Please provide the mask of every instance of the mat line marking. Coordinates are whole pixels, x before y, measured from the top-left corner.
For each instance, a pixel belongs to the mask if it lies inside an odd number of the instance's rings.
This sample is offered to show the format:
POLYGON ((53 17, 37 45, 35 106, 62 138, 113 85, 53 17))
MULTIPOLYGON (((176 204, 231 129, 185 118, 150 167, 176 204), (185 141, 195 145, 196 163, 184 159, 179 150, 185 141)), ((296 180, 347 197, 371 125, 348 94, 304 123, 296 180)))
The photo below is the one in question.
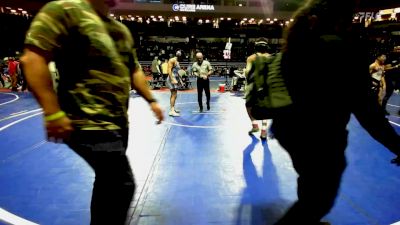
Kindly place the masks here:
MULTIPOLYGON (((5 210, 1 208, 0 209, 0 220, 8 223, 14 225, 40 225, 20 217, 5 210)), ((40 112, 20 119, 4 126, 0 128, 0 131, 2 131, 10 127, 23 121, 38 115, 42 114, 42 112, 40 112)))
POLYGON ((20 119, 6 125, 2 127, 0 127, 0 132, 10 127, 23 121, 36 116, 42 114, 43 114, 43 112, 39 112, 39 113, 34 114, 20 119))
POLYGON ((18 100, 19 98, 19 96, 15 94, 11 93, 0 93, 1 94, 9 95, 13 95, 15 98, 12 100, 2 103, 0 103, 0 106, 3 105, 11 103, 18 100))
POLYGON ((400 127, 400 124, 396 123, 392 121, 389 121, 390 123, 400 127))
POLYGON ((0 209, 0 221, 3 221, 10 224, 15 225, 40 225, 36 223, 35 223, 20 217, 9 212, 1 208, 0 209))
POLYGON ((155 172, 159 165, 158 163, 161 159, 161 155, 165 148, 166 143, 167 141, 167 137, 168 137, 171 130, 170 126, 166 130, 163 137, 158 149, 156 153, 149 172, 143 185, 142 191, 141 191, 136 204, 135 203, 134 209, 130 218, 129 224, 133 224, 137 225, 138 224, 140 220, 140 216, 143 211, 144 207, 144 205, 148 196, 149 189, 151 186, 151 182, 153 181, 153 177, 155 173, 155 172))
POLYGON ((33 112, 37 112, 43 110, 41 108, 33 110, 32 110, 21 113, 15 114, 14 113, 9 115, 12 115, 1 119, 0 118, 0 122, 3 121, 17 117, 28 114, 33 112))
POLYGON ((17 112, 9 114, 12 115, 16 115, 21 114, 27 111, 28 110, 24 110, 17 112))
POLYGON ((387 104, 388 106, 397 107, 395 108, 400 108, 400 106, 399 105, 387 104))

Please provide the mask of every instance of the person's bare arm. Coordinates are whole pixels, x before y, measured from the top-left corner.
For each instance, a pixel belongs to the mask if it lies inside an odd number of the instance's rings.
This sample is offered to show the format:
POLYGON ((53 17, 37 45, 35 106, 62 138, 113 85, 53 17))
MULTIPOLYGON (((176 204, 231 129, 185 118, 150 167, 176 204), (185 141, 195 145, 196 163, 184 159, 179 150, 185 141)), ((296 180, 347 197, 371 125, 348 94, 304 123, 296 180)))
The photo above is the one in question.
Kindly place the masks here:
POLYGON ((177 84, 177 81, 173 75, 173 74, 172 70, 176 63, 176 60, 173 58, 169 60, 168 63, 168 73, 170 80, 172 84, 177 84))
POLYGON ((161 108, 157 102, 156 101, 147 85, 147 81, 145 80, 145 76, 143 71, 140 67, 136 67, 132 75, 132 83, 133 87, 137 92, 140 95, 150 104, 150 107, 153 112, 158 120, 158 123, 161 123, 164 119, 163 112, 161 108))
POLYGON ((244 73, 247 78, 252 68, 252 64, 255 59, 255 55, 251 55, 253 56, 250 56, 247 58, 245 71, 244 72, 244 73))
POLYGON ((48 63, 46 59, 42 56, 28 49, 25 49, 24 54, 21 59, 22 64, 24 69, 26 78, 29 85, 38 102, 43 109, 45 115, 49 115, 61 111, 57 96, 54 90, 50 72, 48 67, 48 63))
POLYGON ((398 69, 400 66, 400 64, 394 66, 390 64, 386 65, 385 66, 385 71, 389 71, 394 69, 398 69))
MULTIPOLYGON (((50 72, 48 66, 48 62, 44 56, 40 55, 35 52, 25 48, 24 54, 21 59, 22 64, 24 69, 26 79, 32 91, 38 102, 42 108, 45 116, 54 115, 58 113, 62 112, 60 106, 57 96, 54 90, 50 72)), ((47 116, 45 124, 49 140, 56 139, 67 139, 73 129, 71 120, 64 114, 65 115, 57 116, 57 118, 48 120, 47 116)))
POLYGON ((132 83, 133 87, 138 93, 140 95, 147 101, 150 102, 154 100, 153 96, 148 87, 147 80, 146 82, 144 73, 140 67, 134 70, 132 76, 132 83))
POLYGON ((375 72, 375 65, 373 64, 372 63, 369 67, 369 73, 371 74, 375 72))

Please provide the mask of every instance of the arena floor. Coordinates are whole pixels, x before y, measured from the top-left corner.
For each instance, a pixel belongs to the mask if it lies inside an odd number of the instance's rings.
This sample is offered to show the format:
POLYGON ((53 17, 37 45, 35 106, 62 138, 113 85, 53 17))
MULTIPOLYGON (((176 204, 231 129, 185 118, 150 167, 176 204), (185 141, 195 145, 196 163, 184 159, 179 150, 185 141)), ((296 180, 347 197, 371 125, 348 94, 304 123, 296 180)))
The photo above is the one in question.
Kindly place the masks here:
MULTIPOLYGON (((247 117, 242 96, 229 93, 219 93, 215 91, 217 85, 213 84, 211 111, 201 114, 197 112, 197 95, 193 90, 179 94, 177 108, 182 110, 182 116, 177 118, 167 117, 163 125, 156 125, 152 114, 144 100, 132 94, 130 104, 131 129, 128 153, 138 186, 130 212, 132 225, 259 225, 272 224, 296 198, 296 175, 287 154, 274 139, 262 142, 257 135, 252 137, 247 134, 251 123, 247 117)), ((89 225, 89 208, 94 174, 86 163, 64 145, 46 142, 44 134, 41 110, 30 93, 20 93, 0 92, 0 224, 89 225)), ((392 154, 366 134, 356 120, 352 119, 349 125, 350 134, 347 155, 349 164, 345 173, 336 205, 326 219, 335 225, 389 225, 400 221, 400 169, 391 164, 392 154)), ((388 117, 400 134, 400 117, 394 116, 400 105, 400 95, 393 95, 388 110, 394 115, 388 117)), ((165 91, 154 91, 155 95, 167 110, 169 103, 169 93, 165 91)))

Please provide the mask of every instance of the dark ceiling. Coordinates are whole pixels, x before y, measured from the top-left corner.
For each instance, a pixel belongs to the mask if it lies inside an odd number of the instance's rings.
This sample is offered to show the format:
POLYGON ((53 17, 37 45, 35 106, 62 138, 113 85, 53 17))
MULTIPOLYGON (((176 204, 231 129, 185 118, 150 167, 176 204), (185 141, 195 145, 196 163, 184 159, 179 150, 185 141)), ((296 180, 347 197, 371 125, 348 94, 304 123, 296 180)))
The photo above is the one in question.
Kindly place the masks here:
MULTIPOLYGON (((373 9, 380 8, 378 9, 387 8, 400 7, 400 3, 399 0, 360 0, 360 8, 367 9, 373 9)), ((292 11, 296 10, 299 6, 305 2, 305 0, 274 0, 276 10, 291 11, 292 11)))
MULTIPOLYGON (((24 8, 28 10, 34 10, 38 8, 45 3, 52 0, 1 0, 0 3, 1 6, 5 6, 20 7, 24 8)), ((379 8, 380 9, 387 8, 400 7, 400 0, 361 0, 361 8, 366 9, 375 9, 379 8)), ((305 0, 274 0, 275 4, 275 9, 279 11, 293 11, 297 9, 305 0)))

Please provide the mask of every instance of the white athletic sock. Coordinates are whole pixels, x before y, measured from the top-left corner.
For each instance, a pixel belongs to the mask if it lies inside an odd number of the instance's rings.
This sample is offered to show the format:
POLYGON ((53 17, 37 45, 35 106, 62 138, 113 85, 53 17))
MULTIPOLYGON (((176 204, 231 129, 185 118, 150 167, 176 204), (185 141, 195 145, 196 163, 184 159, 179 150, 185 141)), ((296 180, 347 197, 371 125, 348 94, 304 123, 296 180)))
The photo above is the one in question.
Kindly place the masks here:
POLYGON ((263 120, 262 123, 262 130, 266 130, 267 128, 267 120, 263 120))

